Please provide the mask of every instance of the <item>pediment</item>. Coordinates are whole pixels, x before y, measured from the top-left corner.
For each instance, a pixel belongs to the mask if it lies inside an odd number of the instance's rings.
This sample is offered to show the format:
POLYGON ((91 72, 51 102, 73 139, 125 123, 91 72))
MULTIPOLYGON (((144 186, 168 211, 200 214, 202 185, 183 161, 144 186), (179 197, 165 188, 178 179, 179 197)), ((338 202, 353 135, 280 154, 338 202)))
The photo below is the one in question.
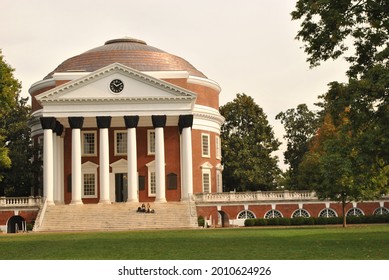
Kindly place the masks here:
POLYGON ((47 91, 36 96, 36 99, 44 106, 45 104, 78 103, 125 102, 127 101, 132 103, 137 102, 153 101, 162 102, 166 101, 173 102, 193 102, 196 98, 196 94, 190 91, 150 76, 138 71, 118 63, 115 63, 98 70, 47 91), (115 93, 110 90, 110 83, 116 79, 122 81, 124 86, 120 92, 115 93))

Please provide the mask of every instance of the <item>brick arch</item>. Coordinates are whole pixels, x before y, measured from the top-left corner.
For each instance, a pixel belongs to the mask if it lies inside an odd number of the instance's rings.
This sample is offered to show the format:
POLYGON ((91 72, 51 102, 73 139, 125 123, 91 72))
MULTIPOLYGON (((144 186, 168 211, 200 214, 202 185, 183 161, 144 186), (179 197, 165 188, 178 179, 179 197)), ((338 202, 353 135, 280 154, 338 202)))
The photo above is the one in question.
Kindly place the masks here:
POLYGON ((7 222, 7 233, 16 233, 20 231, 25 231, 26 229, 26 221, 23 217, 18 215, 13 215, 15 216, 10 217, 7 222))

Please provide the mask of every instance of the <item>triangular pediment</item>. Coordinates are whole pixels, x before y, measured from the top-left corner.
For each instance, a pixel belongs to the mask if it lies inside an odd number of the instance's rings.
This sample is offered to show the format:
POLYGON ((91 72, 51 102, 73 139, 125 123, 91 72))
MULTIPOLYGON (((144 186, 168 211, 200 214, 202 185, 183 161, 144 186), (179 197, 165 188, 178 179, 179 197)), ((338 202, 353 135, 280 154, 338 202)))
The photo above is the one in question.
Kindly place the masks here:
POLYGON ((36 99, 44 106, 47 104, 67 104, 71 103, 76 104, 88 102, 89 104, 93 103, 128 102, 145 102, 149 101, 166 102, 193 102, 196 98, 196 94, 190 91, 150 76, 138 71, 118 63, 115 63, 98 70, 54 88, 36 96, 36 99), (123 87, 116 92, 112 91, 111 84, 115 80, 119 80, 123 83, 123 87))

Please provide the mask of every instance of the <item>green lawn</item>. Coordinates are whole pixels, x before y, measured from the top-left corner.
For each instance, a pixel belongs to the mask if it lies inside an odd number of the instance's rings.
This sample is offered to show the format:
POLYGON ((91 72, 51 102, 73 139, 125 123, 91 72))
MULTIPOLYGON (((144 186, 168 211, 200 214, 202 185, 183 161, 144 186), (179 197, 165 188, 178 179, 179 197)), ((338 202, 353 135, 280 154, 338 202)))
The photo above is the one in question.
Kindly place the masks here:
POLYGON ((180 260, 191 259, 196 260, 219 259, 251 259, 284 260, 294 259, 301 260, 368 260, 389 259, 389 225, 362 225, 345 228, 337 227, 266 228, 206 229, 192 230, 170 230, 113 232, 73 233, 38 233, 16 234, 0 234, 0 259, 7 260, 46 260, 50 259, 59 260, 72 260, 99 259, 110 260, 131 259, 148 260, 159 259, 172 260, 176 259, 180 260))

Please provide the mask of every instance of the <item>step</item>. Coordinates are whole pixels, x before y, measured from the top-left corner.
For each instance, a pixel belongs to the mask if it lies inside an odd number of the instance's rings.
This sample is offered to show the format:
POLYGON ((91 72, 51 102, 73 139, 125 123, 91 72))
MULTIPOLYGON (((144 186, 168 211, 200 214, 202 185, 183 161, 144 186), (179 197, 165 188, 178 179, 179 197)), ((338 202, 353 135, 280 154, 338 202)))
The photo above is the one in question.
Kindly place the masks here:
POLYGON ((91 231, 102 230, 106 231, 140 229, 155 229, 178 228, 198 228, 197 217, 195 204, 186 202, 169 202, 167 203, 155 203, 153 206, 155 213, 138 213, 136 210, 140 204, 136 203, 92 204, 74 205, 56 205, 47 207, 41 227, 34 228, 35 231, 91 231))

